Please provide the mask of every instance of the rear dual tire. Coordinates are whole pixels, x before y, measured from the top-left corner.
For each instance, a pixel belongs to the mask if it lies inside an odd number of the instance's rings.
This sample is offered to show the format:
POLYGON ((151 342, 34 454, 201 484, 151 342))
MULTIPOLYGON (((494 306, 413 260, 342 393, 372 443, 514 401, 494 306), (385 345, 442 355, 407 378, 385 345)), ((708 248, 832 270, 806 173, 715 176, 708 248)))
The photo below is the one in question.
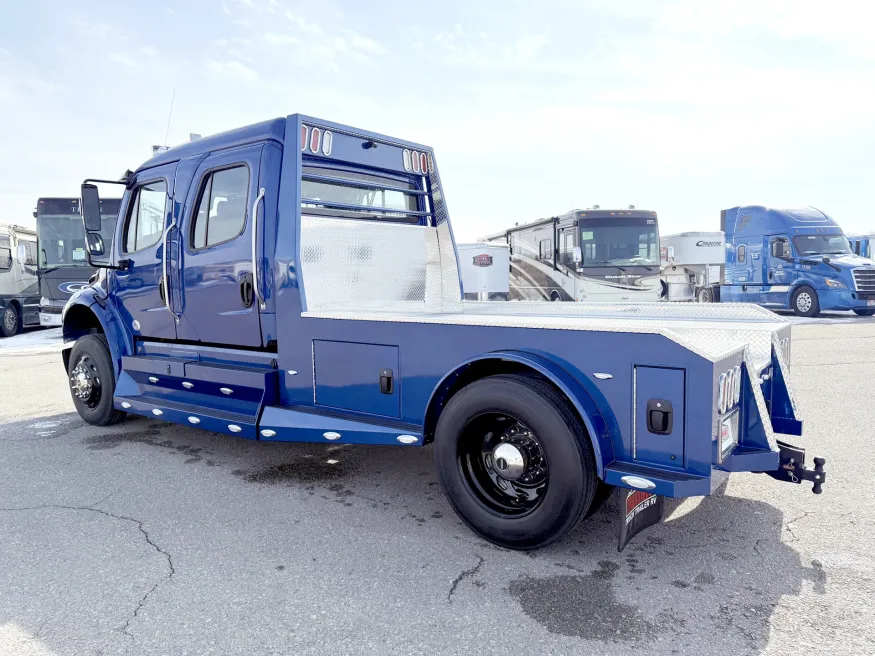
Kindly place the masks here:
POLYGON ((466 525, 489 542, 509 549, 528 550, 545 546, 563 537, 584 517, 609 497, 611 488, 602 484, 597 477, 594 453, 585 428, 564 397, 542 378, 523 374, 506 374, 484 378, 468 385, 450 399, 440 417, 435 433, 435 458, 440 485, 453 508, 466 525))

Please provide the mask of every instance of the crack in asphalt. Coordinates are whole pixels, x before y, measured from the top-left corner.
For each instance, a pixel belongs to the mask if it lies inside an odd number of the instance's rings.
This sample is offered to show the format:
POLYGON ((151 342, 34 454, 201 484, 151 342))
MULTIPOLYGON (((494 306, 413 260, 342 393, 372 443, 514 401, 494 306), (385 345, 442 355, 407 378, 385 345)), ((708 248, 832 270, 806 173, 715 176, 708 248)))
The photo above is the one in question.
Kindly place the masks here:
POLYGON ((484 557, 477 555, 478 563, 472 568, 461 571, 458 576, 456 576, 452 582, 447 598, 450 603, 452 603, 452 597, 458 586, 464 579, 476 575, 484 563, 484 557))
POLYGON ((8 512, 21 511, 29 511, 49 509, 56 509, 95 512, 115 520, 130 522, 136 525, 146 542, 150 546, 167 561, 169 572, 166 576, 160 579, 142 596, 133 612, 125 621, 120 630, 125 635, 134 641, 134 636, 130 631, 130 627, 151 594, 162 584, 170 580, 176 572, 171 555, 152 540, 142 521, 126 515, 119 515, 94 507, 107 500, 114 492, 94 504, 87 506, 71 506, 56 504, 49 504, 25 507, 0 508, 0 511, 8 512))
POLYGON ((793 542, 798 541, 799 538, 792 527, 794 523, 806 517, 810 514, 812 514, 817 511, 807 511, 793 519, 789 520, 786 524, 786 529, 791 535, 793 538, 793 542))

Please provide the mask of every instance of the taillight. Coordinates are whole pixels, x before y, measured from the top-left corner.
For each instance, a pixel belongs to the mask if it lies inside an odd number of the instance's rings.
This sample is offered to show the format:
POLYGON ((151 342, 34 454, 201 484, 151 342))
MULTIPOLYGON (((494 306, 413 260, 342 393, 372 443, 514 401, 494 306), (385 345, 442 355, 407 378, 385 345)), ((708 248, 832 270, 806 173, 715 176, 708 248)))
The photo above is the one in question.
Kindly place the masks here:
POLYGON ((309 130, 306 125, 301 125, 301 135, 302 151, 306 151, 308 144, 308 134, 309 130))
POLYGON ((420 167, 423 174, 425 174, 428 170, 428 158, 426 153, 420 153, 420 167))
POLYGON ((412 165, 414 173, 420 173, 421 171, 420 167, 421 161, 420 157, 418 152, 414 151, 412 154, 412 165))
POLYGON ((321 131, 318 127, 313 127, 311 131, 310 142, 310 148, 311 152, 315 154, 318 153, 320 148, 321 131))

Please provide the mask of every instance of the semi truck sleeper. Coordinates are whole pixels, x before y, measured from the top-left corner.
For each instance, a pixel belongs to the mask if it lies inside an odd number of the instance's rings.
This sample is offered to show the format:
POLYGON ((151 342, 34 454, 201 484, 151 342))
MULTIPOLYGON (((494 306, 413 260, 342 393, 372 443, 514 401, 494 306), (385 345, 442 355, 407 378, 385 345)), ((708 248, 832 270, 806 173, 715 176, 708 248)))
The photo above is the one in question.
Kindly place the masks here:
POLYGON ((749 305, 597 304, 500 303, 463 300, 456 247, 434 152, 428 147, 297 114, 194 141, 160 153, 121 181, 124 191, 112 246, 102 239, 97 182, 88 179, 81 190, 89 253, 112 261, 89 287, 75 294, 63 311, 64 361, 76 410, 90 424, 107 425, 131 413, 254 440, 390 445, 409 448, 433 444, 440 486, 463 522, 489 542, 515 549, 533 549, 561 538, 619 487, 623 496, 620 547, 639 529, 660 519, 663 498, 707 495, 730 471, 763 471, 784 482, 812 481, 817 493, 825 479, 822 459, 807 469, 804 450, 790 442, 803 433, 781 341, 790 337, 790 325, 766 310, 749 305))

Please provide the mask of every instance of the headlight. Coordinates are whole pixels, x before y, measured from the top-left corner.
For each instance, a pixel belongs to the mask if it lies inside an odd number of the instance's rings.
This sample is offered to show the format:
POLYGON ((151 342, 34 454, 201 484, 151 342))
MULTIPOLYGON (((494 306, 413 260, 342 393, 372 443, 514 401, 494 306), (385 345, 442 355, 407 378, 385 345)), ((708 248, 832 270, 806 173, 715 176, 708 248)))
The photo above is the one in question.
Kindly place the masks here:
POLYGON ((828 286, 832 288, 846 288, 846 285, 842 281, 835 279, 828 278, 824 280, 828 286))

